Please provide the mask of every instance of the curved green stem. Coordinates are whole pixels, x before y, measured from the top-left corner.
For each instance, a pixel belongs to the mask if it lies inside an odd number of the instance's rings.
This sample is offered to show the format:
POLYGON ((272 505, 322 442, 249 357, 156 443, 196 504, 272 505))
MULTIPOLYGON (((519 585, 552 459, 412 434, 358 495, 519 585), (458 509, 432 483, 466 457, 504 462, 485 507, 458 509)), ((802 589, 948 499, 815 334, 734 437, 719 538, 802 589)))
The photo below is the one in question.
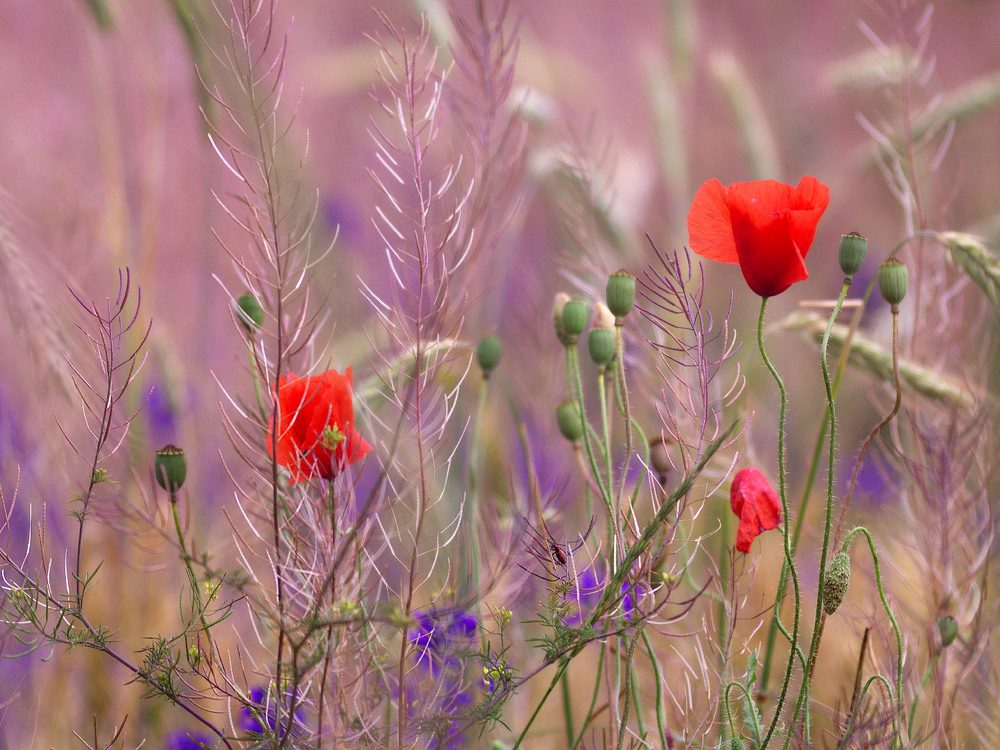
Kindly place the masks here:
POLYGON ((596 485, 606 506, 610 506, 610 492, 605 486, 600 473, 594 453, 593 442, 588 421, 587 421, 583 395, 582 379, 580 374, 577 350, 576 345, 566 346, 566 365, 571 397, 578 408, 583 430, 583 442, 589 465, 596 485))
MULTIPOLYGON (((768 297, 762 297, 757 329, 757 341, 760 354, 767 368, 776 382, 780 395, 778 450, 779 493, 784 523, 782 525, 784 555, 792 578, 794 594, 794 611, 792 635, 790 640, 792 652, 789 656, 785 675, 773 718, 761 747, 767 747, 777 727, 790 684, 794 661, 794 652, 797 648, 800 616, 800 591, 797 573, 792 556, 789 528, 789 517, 785 468, 785 456, 787 393, 782 379, 766 354, 763 339, 763 327, 768 297)), ((776 608, 780 606, 780 599, 775 604, 776 608)))
MULTIPOLYGON (((867 540, 873 560, 875 581, 883 607, 892 625, 896 637, 897 653, 896 676, 896 695, 894 701, 896 708, 893 712, 894 747, 900 747, 901 745, 898 735, 898 717, 902 709, 902 673, 903 643, 900 629, 885 594, 877 552, 871 535, 865 527, 856 527, 848 533, 843 548, 847 550, 856 532, 863 534, 867 540)), ((890 697, 892 692, 890 688, 890 697)))
POLYGON ((800 711, 804 709, 805 738, 807 742, 809 737, 810 712, 808 704, 809 688, 821 637, 823 609, 822 595, 831 534, 833 507, 833 492, 835 476, 836 413, 835 400, 827 359, 828 346, 831 331, 845 299, 850 286, 850 279, 846 278, 829 320, 821 344, 821 365, 827 402, 827 411, 829 422, 829 437, 827 491, 823 541, 819 565, 815 614, 813 632, 809 649, 805 676, 792 721, 793 727, 800 711))

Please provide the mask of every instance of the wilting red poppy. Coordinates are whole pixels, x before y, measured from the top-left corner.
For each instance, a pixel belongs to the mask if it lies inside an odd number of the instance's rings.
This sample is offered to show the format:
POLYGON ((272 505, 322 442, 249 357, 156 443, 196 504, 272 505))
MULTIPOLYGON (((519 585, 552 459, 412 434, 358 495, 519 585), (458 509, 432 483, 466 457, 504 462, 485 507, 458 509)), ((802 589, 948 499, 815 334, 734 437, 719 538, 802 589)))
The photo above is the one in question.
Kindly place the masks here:
MULTIPOLYGON (((318 376, 299 377, 290 373, 280 378, 277 395, 278 428, 277 433, 277 463, 289 470, 292 484, 317 476, 327 479, 335 477, 342 469, 366 455, 373 448, 354 430, 354 421, 351 367, 343 375, 332 369, 318 376)), ((268 452, 272 457, 274 428, 273 420, 269 423, 266 443, 268 452)))
POLYGON ((830 200, 828 187, 811 176, 806 176, 794 187, 771 180, 737 183, 724 187, 716 178, 705 182, 697 192, 688 216, 689 248, 707 259, 728 263, 738 263, 751 290, 764 297, 780 294, 792 284, 808 278, 805 259, 813 240, 817 225, 830 200))
POLYGON ((743 553, 748 552, 753 541, 760 532, 776 528, 781 520, 781 504, 778 495, 761 472, 755 468, 747 468, 738 472, 734 478, 731 487, 731 508, 740 519, 737 535, 736 548, 743 553))

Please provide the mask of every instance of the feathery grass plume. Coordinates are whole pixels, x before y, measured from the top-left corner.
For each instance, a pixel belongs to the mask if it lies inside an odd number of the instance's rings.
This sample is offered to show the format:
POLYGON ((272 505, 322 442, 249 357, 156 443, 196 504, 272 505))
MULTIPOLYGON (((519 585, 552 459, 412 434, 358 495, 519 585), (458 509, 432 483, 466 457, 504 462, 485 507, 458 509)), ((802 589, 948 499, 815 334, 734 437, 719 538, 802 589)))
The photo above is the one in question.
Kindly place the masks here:
POLYGON ((0 295, 10 323, 7 328, 16 338, 35 365, 40 367, 68 398, 75 398, 73 375, 66 356, 71 350, 72 344, 63 333, 59 320, 60 314, 67 312, 55 297, 44 289, 49 281, 42 276, 42 269, 28 261, 25 247, 16 230, 11 196, 0 187, 0 295))
POLYGON ((79 520, 74 569, 76 607, 82 611, 85 573, 81 568, 84 524, 97 498, 96 487, 108 479, 107 469, 101 465, 120 448, 126 437, 130 423, 136 414, 118 414, 119 403, 144 363, 146 355, 143 350, 152 325, 151 320, 143 327, 139 322, 141 292, 137 285, 132 299, 131 272, 119 270, 119 289, 113 302, 109 297, 103 305, 95 301, 87 303, 77 293, 73 294, 90 319, 88 326, 81 326, 99 365, 98 373, 85 374, 74 363, 68 363, 74 373, 74 386, 83 404, 84 414, 93 443, 87 446, 77 446, 69 437, 65 428, 60 427, 74 451, 90 467, 87 489, 77 495, 71 513, 79 520))
POLYGON ((675 441, 680 450, 681 465, 674 470, 687 470, 699 457, 706 441, 714 440, 721 430, 721 417, 724 410, 734 403, 743 391, 745 380, 738 367, 731 383, 722 391, 716 381, 724 366, 739 350, 740 344, 735 331, 730 328, 730 306, 717 329, 714 317, 705 307, 705 283, 700 262, 696 281, 691 257, 686 248, 671 253, 659 250, 650 238, 658 263, 648 265, 640 282, 640 296, 645 302, 637 306, 639 313, 654 326, 654 337, 648 341, 659 356, 661 365, 658 371, 662 385, 661 398, 657 406, 665 435, 675 441))
POLYGON ((282 688, 273 691, 270 720, 262 732, 271 737, 305 741, 313 732, 322 735, 326 678, 336 653, 355 646, 350 637, 333 638, 333 622, 350 632, 357 617, 336 611, 338 600, 356 601, 362 582, 355 560, 355 538, 338 528, 338 515, 350 501, 352 488, 344 472, 327 486, 289 487, 279 457, 280 431, 268 425, 294 423, 297 413, 279 415, 278 392, 293 373, 301 376, 315 369, 313 338, 319 320, 310 310, 309 271, 319 259, 310 249, 311 228, 316 212, 316 199, 302 207, 300 197, 303 156, 289 165, 287 140, 295 118, 282 111, 287 37, 277 27, 277 0, 220 0, 214 8, 228 35, 215 47, 210 39, 208 45, 218 65, 210 87, 201 76, 205 90, 224 116, 207 122, 211 145, 237 183, 237 190, 214 193, 219 205, 247 238, 249 251, 226 242, 220 232, 213 232, 231 261, 239 280, 231 297, 234 335, 248 339, 249 373, 255 398, 249 402, 227 391, 223 422, 235 451, 257 477, 246 483, 231 468, 242 524, 233 527, 246 577, 239 590, 248 603, 263 654, 269 654, 272 660, 253 655, 255 676, 228 674, 211 682, 215 691, 254 711, 251 689, 258 682, 282 688), (263 310, 263 322, 250 338, 236 316, 236 298, 245 291, 255 296, 263 310), (319 681, 315 696, 309 689, 319 681))
POLYGON ((85 606, 87 593, 100 584, 98 573, 102 563, 93 570, 84 570, 85 523, 91 516, 117 528, 121 528, 100 488, 114 482, 108 463, 125 441, 130 424, 138 412, 122 412, 123 403, 145 360, 145 348, 152 324, 141 321, 141 294, 128 269, 120 270, 116 297, 87 302, 79 293, 70 290, 87 317, 79 326, 88 342, 96 367, 69 361, 90 444, 69 437, 74 430, 60 420, 59 428, 86 467, 85 489, 74 493, 69 511, 77 520, 75 544, 62 552, 67 570, 61 573, 52 569, 53 553, 43 513, 37 532, 39 563, 33 564, 30 540, 17 558, 10 544, 11 521, 18 488, 11 497, 0 490, 0 535, 8 537, 0 552, 3 582, 0 609, 5 627, 19 643, 21 655, 57 645, 70 649, 79 645, 102 654, 128 671, 130 681, 144 686, 144 697, 165 698, 223 738, 225 733, 211 722, 196 704, 197 695, 187 691, 177 665, 175 649, 187 640, 190 622, 175 636, 150 638, 150 644, 139 650, 144 660, 137 662, 117 644, 116 628, 92 621, 94 607, 85 606), (59 580, 66 581, 66 591, 60 591, 52 583, 59 580))
MULTIPOLYGON (((988 395, 953 377, 923 366, 911 360, 901 358, 899 365, 901 379, 905 386, 933 401, 941 402, 947 408, 969 410, 986 401, 992 401, 988 395)), ((848 326, 837 324, 832 327, 829 341, 831 358, 839 356, 845 342, 849 342, 848 362, 864 370, 889 383, 893 382, 892 352, 866 336, 857 333, 851 334, 848 326)), ((797 332, 807 340, 817 345, 821 343, 827 322, 812 313, 796 312, 776 323, 776 327, 797 332)))
POLYGON ((894 528, 905 544, 915 552, 911 555, 912 575, 922 585, 898 591, 914 630, 929 640, 909 675, 912 698, 908 720, 911 739, 933 737, 934 746, 992 746, 998 739, 994 699, 1000 689, 997 674, 988 665, 995 663, 996 654, 989 634, 997 609, 987 598, 990 587, 989 558, 995 540, 991 488, 997 485, 995 458, 998 447, 995 433, 988 428, 989 416, 985 410, 969 414, 936 408, 905 416, 897 458, 905 481, 899 499, 907 522, 894 528), (945 650, 934 640, 938 620, 947 615, 955 618, 963 638, 945 650))
POLYGON ((521 202, 515 188, 521 174, 528 125, 521 116, 520 103, 511 100, 511 90, 519 43, 520 17, 509 20, 510 0, 477 0, 471 13, 453 0, 448 4, 455 36, 449 48, 459 75, 451 75, 445 82, 445 93, 449 98, 455 126, 464 139, 459 151, 469 156, 470 163, 463 164, 463 182, 471 187, 464 212, 476 220, 461 222, 454 242, 456 247, 467 248, 468 258, 464 263, 466 283, 475 282, 475 274, 504 260, 502 234, 509 225, 521 202))
MULTIPOLYGON (((370 122, 380 167, 369 170, 384 201, 375 207, 375 225, 383 242, 391 295, 387 301, 377 295, 372 284, 361 281, 390 345, 378 353, 380 377, 391 393, 389 405, 371 418, 390 437, 384 444, 387 466, 382 478, 394 497, 380 525, 384 559, 376 585, 379 598, 388 598, 400 626, 395 660, 382 671, 383 686, 372 683, 372 689, 393 704, 391 725, 384 728, 403 746, 434 725, 432 703, 413 703, 411 614, 453 587, 460 572, 439 569, 458 533, 464 506, 448 493, 448 479, 463 430, 449 427, 461 389, 473 362, 470 348, 443 350, 437 342, 460 338, 470 291, 460 285, 464 264, 474 261, 470 256, 472 233, 464 227, 471 187, 460 184, 461 158, 453 155, 442 138, 446 112, 443 95, 450 68, 442 71, 424 19, 415 34, 395 26, 385 14, 378 14, 381 30, 372 37, 378 48, 378 84, 372 92, 381 114, 370 122), (402 352, 413 352, 405 370, 396 367, 402 352)), ((453 604, 463 610, 469 603, 458 601, 453 604)), ((394 632, 381 637, 395 639, 394 632)))
MULTIPOLYGON (((637 311, 653 326, 647 342, 657 357, 656 374, 659 397, 652 400, 661 424, 659 435, 671 442, 667 457, 676 472, 686 473, 703 458, 706 447, 723 433, 722 417, 743 391, 745 379, 738 367, 730 382, 720 384, 718 379, 741 345, 735 331, 730 328, 729 309, 719 323, 705 306, 705 280, 699 263, 697 273, 688 250, 663 252, 647 237, 656 255, 656 262, 648 265, 640 278, 637 311)), ((706 642, 698 637, 697 650, 722 648, 721 667, 716 659, 699 660, 699 670, 682 660, 674 667, 707 684, 717 684, 727 661, 740 605, 734 580, 725 581, 731 588, 720 593, 726 610, 720 615, 726 624, 707 625, 713 618, 712 605, 705 600, 694 613, 706 622, 706 642), (721 637, 723 643, 711 642, 721 637), (724 633, 716 632, 722 626, 724 633)), ((706 691, 699 701, 677 693, 671 682, 666 689, 686 724, 696 724, 695 734, 706 730, 717 709, 719 691, 706 691)), ((660 546, 652 549, 652 557, 665 562, 672 550, 668 545, 680 528, 691 528, 703 508, 692 504, 689 493, 682 497, 669 521, 667 533, 660 546)), ((710 496, 727 477, 735 459, 726 457, 746 425, 735 431, 730 428, 699 495, 710 496)), ((682 571, 695 557, 699 547, 685 548, 677 568, 682 571)), ((660 501, 654 492, 654 506, 660 501)))
POLYGON ((1000 262, 995 251, 990 250, 980 239, 972 235, 956 232, 942 232, 937 234, 937 238, 949 251, 952 259, 960 266, 986 295, 995 308, 1000 309, 1000 262))

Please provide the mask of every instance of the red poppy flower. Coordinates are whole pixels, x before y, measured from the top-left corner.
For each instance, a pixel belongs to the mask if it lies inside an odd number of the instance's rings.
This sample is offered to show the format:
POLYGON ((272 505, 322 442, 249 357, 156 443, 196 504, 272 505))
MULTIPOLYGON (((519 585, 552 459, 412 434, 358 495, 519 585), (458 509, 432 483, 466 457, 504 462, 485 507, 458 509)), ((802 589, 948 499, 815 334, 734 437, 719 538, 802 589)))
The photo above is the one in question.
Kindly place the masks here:
POLYGON ((776 528, 781 520, 781 504, 778 495, 761 472, 755 468, 747 468, 738 472, 734 478, 731 487, 731 508, 740 519, 737 535, 736 549, 742 552, 748 552, 753 541, 760 532, 776 528))
POLYGON ((709 180, 698 190, 688 215, 689 246, 697 254, 709 259, 727 263, 738 263, 750 289, 765 298, 781 293, 794 283, 809 278, 804 261, 812 243, 817 225, 830 200, 828 187, 811 176, 805 176, 796 187, 770 180, 738 183, 725 187, 716 179, 709 180))
MULTIPOLYGON (((290 471, 292 484, 316 476, 328 479, 335 477, 341 470, 369 453, 372 448, 354 429, 354 420, 352 386, 352 371, 349 366, 343 375, 333 369, 317 376, 298 377, 290 373, 280 378, 277 393, 277 463, 290 471)), ((268 427, 266 443, 268 452, 273 458, 273 418, 268 427)))

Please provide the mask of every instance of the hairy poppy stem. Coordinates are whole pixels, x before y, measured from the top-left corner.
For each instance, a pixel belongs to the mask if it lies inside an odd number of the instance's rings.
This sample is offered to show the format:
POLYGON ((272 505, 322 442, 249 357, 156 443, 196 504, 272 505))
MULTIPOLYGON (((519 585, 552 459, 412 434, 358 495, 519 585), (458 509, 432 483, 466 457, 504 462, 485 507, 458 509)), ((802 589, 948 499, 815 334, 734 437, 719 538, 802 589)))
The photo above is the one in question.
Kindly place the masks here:
POLYGON ((899 309, 896 305, 892 310, 893 328, 893 341, 892 346, 894 385, 896 393, 893 409, 873 429, 866 438, 859 452, 852 475, 851 481, 844 501, 834 539, 834 547, 839 540, 849 504, 853 494, 865 454, 874 438, 900 411, 902 394, 899 364, 898 325, 899 309))
MULTIPOLYGON (((791 650, 781 691, 772 720, 761 746, 765 748, 776 730, 789 687, 794 661, 794 653, 797 648, 800 614, 800 588, 791 550, 785 468, 785 434, 787 403, 787 391, 780 376, 768 357, 764 346, 763 335, 763 328, 768 297, 762 297, 757 329, 757 337, 758 349, 765 364, 778 386, 780 398, 778 445, 778 460, 779 492, 784 523, 782 525, 784 555, 792 578, 795 604, 791 640, 791 650)), ((780 597, 775 603, 776 612, 780 604, 780 597)), ((791 732, 786 736, 791 737, 791 732)))
POLYGON ((848 293, 851 281, 849 276, 844 281, 840 295, 829 318, 820 349, 821 359, 821 366, 827 400, 827 412, 829 423, 829 441, 826 509, 824 527, 824 537, 819 565, 815 615, 813 633, 809 650, 805 677, 793 717, 792 724, 794 725, 800 711, 804 709, 803 717, 806 742, 809 738, 809 709, 808 705, 810 684, 813 671, 823 630, 823 593, 827 559, 830 546, 833 506, 833 490, 835 470, 836 411, 835 406, 835 398, 827 360, 827 353, 831 331, 848 293))

